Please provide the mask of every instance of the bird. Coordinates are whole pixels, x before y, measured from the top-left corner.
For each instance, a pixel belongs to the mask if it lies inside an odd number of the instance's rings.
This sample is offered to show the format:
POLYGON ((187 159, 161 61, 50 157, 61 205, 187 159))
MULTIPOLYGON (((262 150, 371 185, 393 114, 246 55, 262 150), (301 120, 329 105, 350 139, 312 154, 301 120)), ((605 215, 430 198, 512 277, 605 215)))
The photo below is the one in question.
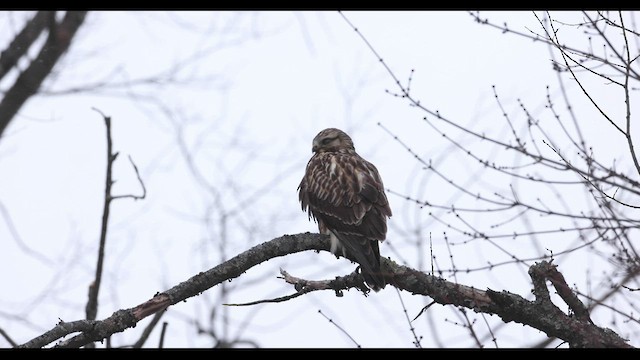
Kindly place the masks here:
POLYGON ((330 236, 331 242, 330 250, 338 259, 340 255, 346 257, 349 253, 360 266, 361 273, 367 285, 376 292, 385 287, 387 282, 380 268, 380 259, 379 242, 385 241, 387 230, 387 219, 393 215, 386 195, 381 177, 376 167, 357 153, 351 137, 338 128, 328 128, 319 132, 312 141, 312 156, 306 166, 305 172, 298 188, 299 199, 303 211, 307 212, 309 218, 317 222, 319 232, 330 236))

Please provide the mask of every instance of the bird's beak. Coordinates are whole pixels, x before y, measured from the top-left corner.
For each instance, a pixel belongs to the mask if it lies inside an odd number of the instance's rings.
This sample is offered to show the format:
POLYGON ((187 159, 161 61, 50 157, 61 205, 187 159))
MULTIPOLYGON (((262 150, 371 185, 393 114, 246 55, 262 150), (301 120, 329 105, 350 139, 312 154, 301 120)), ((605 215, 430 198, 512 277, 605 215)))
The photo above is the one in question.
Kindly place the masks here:
POLYGON ((312 148, 312 152, 314 153, 318 151, 318 147, 317 145, 313 145, 312 148))

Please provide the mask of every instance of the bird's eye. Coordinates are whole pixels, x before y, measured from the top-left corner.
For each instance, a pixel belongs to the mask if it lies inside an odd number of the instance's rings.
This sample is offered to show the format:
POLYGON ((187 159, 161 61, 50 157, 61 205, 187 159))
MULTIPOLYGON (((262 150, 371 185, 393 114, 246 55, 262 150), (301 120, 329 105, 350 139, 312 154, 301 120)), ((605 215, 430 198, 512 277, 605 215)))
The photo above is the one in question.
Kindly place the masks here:
POLYGON ((334 138, 325 138, 322 140, 322 144, 324 145, 328 145, 333 139, 334 138))

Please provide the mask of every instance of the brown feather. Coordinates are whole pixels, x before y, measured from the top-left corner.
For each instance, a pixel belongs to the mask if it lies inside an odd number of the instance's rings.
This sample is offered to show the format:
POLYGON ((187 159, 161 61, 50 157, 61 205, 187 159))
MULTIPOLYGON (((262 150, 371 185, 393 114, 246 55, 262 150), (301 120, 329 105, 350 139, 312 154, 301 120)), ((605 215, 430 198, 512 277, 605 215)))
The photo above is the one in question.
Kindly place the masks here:
POLYGON ((387 231, 386 218, 392 215, 384 190, 383 183, 375 166, 364 159, 356 153, 351 140, 345 133, 337 129, 326 129, 319 133, 314 140, 314 154, 307 164, 306 171, 298 188, 300 201, 303 211, 307 211, 309 216, 318 222, 320 232, 331 231, 337 238, 341 246, 356 259, 360 265, 366 282, 376 291, 385 286, 384 276, 380 273, 380 258, 378 241, 385 240, 387 231))

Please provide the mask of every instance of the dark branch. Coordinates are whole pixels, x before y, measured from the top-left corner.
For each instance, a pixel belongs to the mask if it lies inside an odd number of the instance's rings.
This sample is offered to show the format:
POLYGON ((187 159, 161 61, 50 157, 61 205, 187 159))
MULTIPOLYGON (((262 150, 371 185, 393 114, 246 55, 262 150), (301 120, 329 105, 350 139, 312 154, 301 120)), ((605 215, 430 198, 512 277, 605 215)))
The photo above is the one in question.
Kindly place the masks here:
POLYGON ((95 320, 98 308, 98 298, 102 277, 107 233, 111 202, 116 199, 129 197, 137 200, 146 198, 146 189, 136 166, 130 156, 129 159, 136 173, 138 180, 142 186, 143 192, 142 196, 130 195, 112 196, 112 186, 114 182, 112 174, 113 165, 119 153, 113 153, 113 148, 111 128, 111 118, 97 109, 92 108, 103 117, 106 128, 107 152, 107 163, 103 210, 101 225, 100 237, 97 262, 94 282, 89 287, 88 299, 85 311, 87 320, 95 320))
POLYGON ((1 327, 0 330, 0 335, 6 339, 12 347, 16 347, 18 345, 1 327))
POLYGON ((134 343, 132 347, 135 348, 141 348, 144 344, 159 321, 165 313, 166 312, 162 311, 156 313, 151 321, 144 330, 139 339, 134 343))
MULTIPOLYGON (((601 328, 576 316, 570 316, 562 312, 549 301, 544 300, 548 295, 543 279, 533 276, 536 301, 529 301, 518 295, 505 291, 499 292, 488 289, 485 291, 448 281, 396 263, 383 257, 381 264, 390 285, 413 294, 428 296, 441 305, 452 305, 470 309, 476 312, 498 315, 505 322, 518 322, 538 329, 549 335, 566 341, 573 347, 631 347, 628 343, 611 330, 601 328)), ((95 341, 100 341, 113 334, 134 326, 142 319, 175 304, 197 295, 221 283, 240 276, 249 269, 261 263, 274 258, 303 251, 329 251, 330 245, 328 237, 318 234, 305 233, 293 235, 286 235, 258 245, 205 272, 200 273, 164 292, 158 294, 146 302, 132 308, 116 311, 109 317, 100 321, 81 320, 72 324, 77 324, 72 331, 61 332, 59 325, 52 330, 18 347, 42 347, 72 332, 82 332, 59 344, 60 347, 79 347, 95 341)), ((303 284, 313 283, 308 281, 303 284)))
POLYGON ((137 167, 130 156, 128 156, 129 160, 133 167, 136 174, 138 180, 141 186, 143 191, 142 195, 135 195, 131 194, 125 195, 111 196, 110 199, 112 200, 126 198, 131 198, 135 200, 140 200, 145 199, 146 195, 146 188, 143 181, 142 180, 137 167))
MULTIPOLYGON (((59 344, 60 347, 79 347, 95 341, 99 341, 115 333, 121 332, 136 325, 139 321, 172 305, 197 295, 225 281, 238 277, 251 268, 270 259, 298 252, 312 250, 320 250, 329 251, 329 241, 323 235, 306 233, 295 235, 286 235, 256 246, 217 266, 205 272, 200 273, 164 292, 156 295, 146 302, 132 308, 116 311, 109 317, 103 320, 95 322, 95 327, 86 330, 80 329, 81 333, 59 344)), ((50 331, 18 347, 42 347, 58 339, 67 333, 58 336, 50 331)), ((89 323, 86 319, 79 323, 89 323)))
POLYGON ((104 259, 104 251, 106 240, 110 207, 111 195, 111 188, 113 184, 112 177, 112 170, 113 164, 118 154, 113 154, 113 150, 111 132, 111 118, 107 116, 97 109, 93 109, 100 113, 104 120, 106 127, 107 149, 107 160, 106 179, 100 237, 97 262, 94 282, 89 287, 88 301, 86 307, 86 320, 95 320, 97 314, 98 302, 98 298, 101 282, 104 259))
POLYGON ((168 324, 165 320, 165 322, 163 322, 162 328, 159 341, 159 348, 162 349, 164 345, 164 340, 168 324))
POLYGON ((327 317, 321 310, 318 310, 318 313, 326 319, 333 325, 350 339, 354 344, 357 348, 361 348, 361 345, 345 330, 340 326, 334 322, 331 318, 327 317))
MULTIPOLYGON (((544 283, 545 279, 549 280, 556 290, 558 294, 573 312, 578 320, 593 323, 590 317, 586 306, 580 301, 576 295, 570 288, 566 282, 563 275, 557 270, 557 266, 545 261, 543 261, 530 267, 529 274, 536 284, 538 279, 544 283)), ((546 297, 550 301, 547 292, 546 297)), ((536 292, 536 296, 541 295, 536 292)))
POLYGON ((36 40, 54 17, 55 12, 49 11, 38 11, 25 25, 21 31, 15 36, 7 48, 0 53, 0 80, 13 68, 17 65, 19 59, 26 54, 36 40))
POLYGON ((65 322, 61 320, 54 328, 37 337, 22 345, 17 346, 20 348, 38 348, 50 343, 69 334, 77 332, 89 332, 93 331, 97 323, 101 323, 99 322, 91 320, 80 320, 72 322, 65 322))
POLYGON ((47 257, 47 256, 38 251, 33 249, 27 245, 19 234, 17 229, 9 212, 2 202, 0 202, 0 212, 9 231, 17 245, 20 249, 27 254, 37 259, 43 263, 47 265, 53 265, 55 262, 47 257))
POLYGON ((344 277, 337 277, 332 280, 323 280, 317 281, 298 278, 291 275, 284 270, 280 268, 281 277, 278 278, 284 279, 287 283, 292 284, 297 292, 293 294, 272 299, 258 300, 250 302, 237 304, 222 304, 228 306, 248 306, 266 303, 276 303, 286 301, 314 291, 323 290, 335 290, 337 298, 343 296, 342 291, 354 288, 358 289, 366 295, 370 290, 365 284, 361 275, 356 271, 344 277))
POLYGON ((6 92, 4 97, 0 103, 0 137, 10 122, 22 106, 30 97, 36 93, 45 79, 51 72, 53 68, 63 54, 69 47, 77 31, 84 21, 87 11, 67 11, 64 17, 60 23, 53 21, 49 29, 48 37, 36 58, 29 65, 27 69, 20 74, 11 88, 6 92))

